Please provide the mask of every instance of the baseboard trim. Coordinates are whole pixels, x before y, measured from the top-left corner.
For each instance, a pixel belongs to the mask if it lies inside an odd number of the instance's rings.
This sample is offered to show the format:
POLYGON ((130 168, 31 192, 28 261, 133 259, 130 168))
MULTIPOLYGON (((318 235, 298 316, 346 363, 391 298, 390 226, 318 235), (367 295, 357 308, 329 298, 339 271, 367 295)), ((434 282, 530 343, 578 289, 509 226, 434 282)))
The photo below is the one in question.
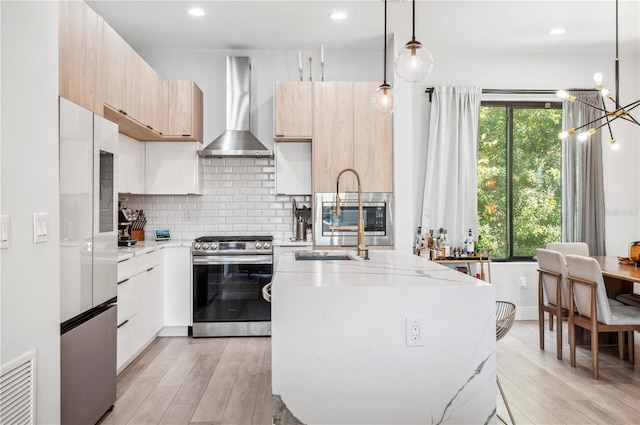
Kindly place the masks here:
POLYGON ((184 336, 188 336, 188 326, 164 326, 158 333, 158 337, 169 337, 184 336))

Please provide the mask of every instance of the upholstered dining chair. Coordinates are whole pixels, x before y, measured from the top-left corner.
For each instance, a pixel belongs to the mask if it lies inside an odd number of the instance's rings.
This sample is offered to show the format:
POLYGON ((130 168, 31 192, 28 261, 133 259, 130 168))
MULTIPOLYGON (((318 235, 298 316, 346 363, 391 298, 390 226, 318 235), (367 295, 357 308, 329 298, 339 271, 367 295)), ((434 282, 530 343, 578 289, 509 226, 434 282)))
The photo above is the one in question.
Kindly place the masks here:
POLYGON ((546 249, 561 252, 565 256, 569 254, 580 255, 585 256, 589 256, 589 249, 587 243, 583 242, 553 242, 546 244, 546 249))
POLYGON ((569 317, 568 304, 569 306, 567 275, 565 260, 563 254, 557 251, 545 249, 537 249, 536 253, 538 264, 538 272, 539 276, 538 285, 538 301, 539 331, 540 349, 544 350, 545 343, 544 316, 545 311, 549 314, 549 330, 553 331, 554 318, 557 324, 556 327, 556 350, 558 359, 562 360, 562 317, 569 317))
POLYGON ((567 279, 569 283, 569 324, 570 362, 572 367, 576 367, 575 352, 575 328, 580 327, 591 332, 591 347, 593 379, 599 379, 598 362, 598 334, 605 332, 618 332, 619 358, 624 359, 624 337, 626 332, 628 343, 629 362, 634 364, 634 331, 640 331, 640 307, 632 306, 610 306, 607 296, 602 273, 599 263, 593 258, 569 254, 566 258, 568 273, 567 279))

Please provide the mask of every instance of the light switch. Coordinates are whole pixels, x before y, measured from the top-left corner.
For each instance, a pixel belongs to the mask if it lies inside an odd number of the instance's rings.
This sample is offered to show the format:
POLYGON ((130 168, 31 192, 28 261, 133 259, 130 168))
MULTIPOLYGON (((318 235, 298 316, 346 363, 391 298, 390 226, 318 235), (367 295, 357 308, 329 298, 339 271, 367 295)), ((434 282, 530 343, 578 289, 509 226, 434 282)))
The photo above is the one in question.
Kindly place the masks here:
POLYGON ((9 215, 0 215, 0 249, 10 248, 11 244, 11 221, 9 215))
POLYGON ((48 213, 33 213, 33 242, 34 244, 46 242, 48 241, 48 213))

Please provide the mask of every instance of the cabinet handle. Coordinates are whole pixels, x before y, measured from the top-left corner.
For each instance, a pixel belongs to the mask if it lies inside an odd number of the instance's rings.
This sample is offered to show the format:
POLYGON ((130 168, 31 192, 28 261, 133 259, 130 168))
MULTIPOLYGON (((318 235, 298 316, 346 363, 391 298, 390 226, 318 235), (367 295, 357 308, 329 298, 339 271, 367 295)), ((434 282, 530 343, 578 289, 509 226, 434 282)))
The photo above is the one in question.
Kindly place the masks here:
POLYGON ((147 124, 147 128, 153 130, 153 127, 148 125, 147 124))
POLYGON ((129 278, 123 280, 118 282, 117 284, 119 285, 128 281, 129 281, 129 278))
POLYGON ((152 267, 148 269, 147 268, 147 272, 148 272, 154 269, 156 267, 152 267))
POLYGON ((182 134, 182 137, 189 137, 192 135, 190 134, 182 134))
POLYGON ((124 115, 128 115, 127 112, 123 111, 124 110, 120 110, 118 111, 124 115))
POLYGON ((129 319, 126 320, 122 323, 118 325, 117 324, 117 329, 121 328, 123 326, 129 322, 129 319))

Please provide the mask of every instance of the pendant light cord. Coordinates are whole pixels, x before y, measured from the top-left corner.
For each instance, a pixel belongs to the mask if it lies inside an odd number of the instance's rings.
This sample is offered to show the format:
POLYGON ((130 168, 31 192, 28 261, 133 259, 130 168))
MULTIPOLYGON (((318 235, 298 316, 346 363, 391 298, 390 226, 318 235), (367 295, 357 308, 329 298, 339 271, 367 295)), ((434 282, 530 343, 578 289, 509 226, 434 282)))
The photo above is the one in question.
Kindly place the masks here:
POLYGON ((386 54, 386 45, 387 23, 387 0, 385 0, 384 3, 384 32, 383 37, 384 49, 383 64, 383 68, 384 72, 383 79, 384 84, 386 84, 386 67, 387 63, 386 54))
POLYGON ((412 5, 412 41, 415 41, 415 0, 413 0, 412 5))
POLYGON ((618 15, 619 17, 618 8, 618 0, 616 0, 616 18, 615 23, 616 33, 615 44, 616 42, 615 63, 615 96, 616 108, 620 108, 619 93, 619 62, 618 39, 618 15))

